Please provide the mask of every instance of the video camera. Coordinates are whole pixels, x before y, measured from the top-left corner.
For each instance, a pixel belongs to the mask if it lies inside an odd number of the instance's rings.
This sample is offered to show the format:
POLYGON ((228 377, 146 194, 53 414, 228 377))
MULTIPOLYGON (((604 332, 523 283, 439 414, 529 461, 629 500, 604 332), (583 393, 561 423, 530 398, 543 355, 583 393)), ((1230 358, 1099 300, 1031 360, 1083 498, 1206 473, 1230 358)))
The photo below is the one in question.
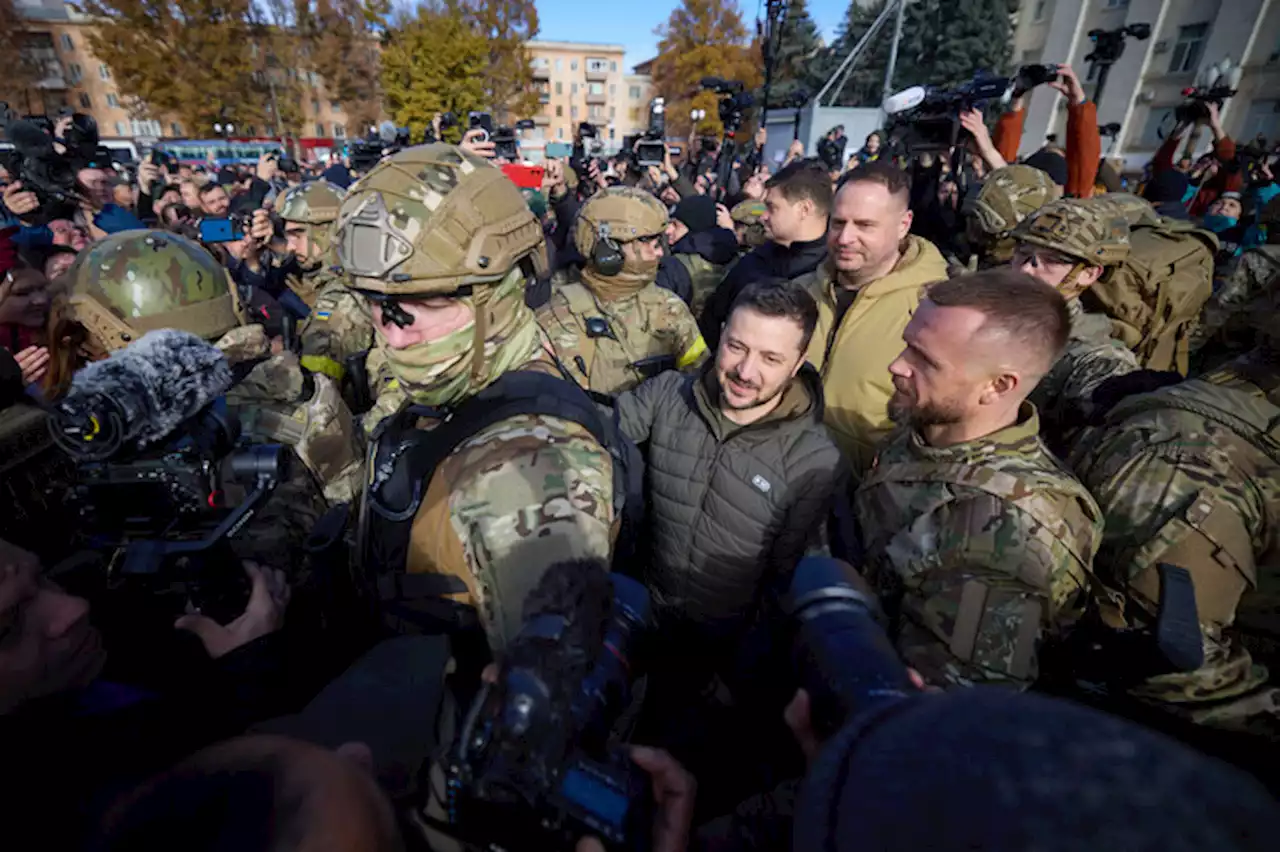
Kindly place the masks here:
POLYGON ((1224 63, 1222 66, 1212 65, 1202 71, 1196 85, 1183 89, 1182 94, 1186 100, 1175 108, 1174 115, 1175 122, 1181 124, 1191 124, 1209 121, 1209 103, 1221 108, 1225 102, 1237 93, 1243 70, 1238 67, 1232 68, 1224 63))
POLYGON ((350 148, 351 168, 363 174, 373 168, 383 158, 411 145, 410 134, 408 128, 397 128, 391 121, 383 121, 376 130, 372 129, 366 138, 355 141, 350 148))
POLYGON ((68 107, 58 112, 58 120, 68 117, 72 119, 63 139, 54 139, 54 122, 45 116, 16 117, 7 104, 0 103, 0 115, 4 122, 4 132, 14 149, 4 157, 4 166, 25 189, 35 194, 40 206, 32 215, 33 221, 46 222, 61 215, 60 207, 80 205, 82 197, 77 181, 78 170, 95 164, 108 169, 111 164, 110 152, 99 145, 98 127, 92 116, 73 112, 68 107), (59 154, 54 143, 61 143, 65 151, 59 154))
POLYGON ((522 119, 513 126, 498 126, 488 137, 494 144, 495 157, 502 158, 514 162, 519 162, 520 156, 517 132, 534 129, 535 125, 531 119, 522 119))
POLYGON ((891 96, 884 101, 883 109, 891 117, 890 130, 910 153, 946 151, 957 145, 962 137, 962 128, 959 121, 960 114, 971 109, 982 109, 988 101, 1006 102, 1015 81, 1010 78, 984 74, 979 72, 972 80, 952 89, 916 86, 891 96))
POLYGON ((740 127, 746 111, 756 104, 752 93, 744 91, 745 87, 741 81, 729 81, 716 77, 703 77, 700 82, 702 88, 721 95, 718 105, 719 117, 727 135, 735 134, 740 127))
POLYGON ((651 781, 631 760, 625 747, 611 736, 613 726, 630 703, 632 644, 649 622, 649 595, 642 584, 619 574, 608 575, 600 563, 569 562, 552 565, 525 603, 524 626, 502 655, 502 670, 495 684, 485 684, 472 704, 445 765, 447 797, 445 823, 427 822, 462 841, 493 849, 570 849, 585 835, 599 836, 608 846, 647 850, 652 816, 651 781))
MULTIPOLYGON (((442 135, 444 131, 456 127, 458 122, 457 115, 451 111, 441 114, 439 124, 439 130, 442 135)), ((441 140, 437 138, 436 132, 436 128, 429 124, 424 133, 423 144, 432 144, 441 140)))
POLYGON ((633 148, 636 165, 642 169, 651 166, 662 166, 666 159, 665 98, 656 97, 650 102, 648 124, 645 133, 635 140, 633 148))

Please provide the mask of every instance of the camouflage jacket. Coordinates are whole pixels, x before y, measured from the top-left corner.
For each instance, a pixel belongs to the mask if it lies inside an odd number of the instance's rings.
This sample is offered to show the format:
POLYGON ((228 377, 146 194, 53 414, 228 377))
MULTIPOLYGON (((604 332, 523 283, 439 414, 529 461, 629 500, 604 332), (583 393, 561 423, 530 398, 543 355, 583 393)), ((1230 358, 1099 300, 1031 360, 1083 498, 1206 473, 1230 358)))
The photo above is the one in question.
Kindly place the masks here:
POLYGON ((946 448, 929 447, 915 431, 900 427, 885 440, 867 477, 856 492, 854 509, 866 555, 866 571, 895 621, 897 645, 905 661, 933 684, 966 685, 985 683, 1026 686, 1037 676, 1038 643, 1072 623, 1084 608, 1092 560, 1101 539, 1101 514, 1091 496, 1041 444, 1035 407, 1026 404, 1016 424, 985 438, 946 448))
POLYGON ((692 290, 690 307, 693 317, 700 316, 708 300, 726 274, 731 264, 715 264, 698 254, 692 253, 673 254, 676 261, 682 264, 688 272, 692 290))
POLYGON ((374 331, 371 318, 360 297, 345 286, 345 275, 330 270, 318 274, 326 279, 315 298, 311 313, 299 332, 301 365, 311 371, 325 374, 341 384, 345 376, 348 358, 370 350, 374 343, 374 331))
MULTIPOLYGON (((1170 562, 1192 573, 1204 642, 1205 664, 1194 673, 1159 676, 1137 690, 1139 695, 1165 705, 1202 705, 1244 695, 1268 678, 1266 669, 1253 663, 1247 650, 1229 637, 1228 628, 1269 635, 1272 646, 1280 635, 1280 454, 1280 368, 1254 353, 1209 374, 1150 393, 1128 397, 1112 408, 1104 425, 1087 430, 1068 462, 1097 498, 1106 518, 1106 530, 1097 562, 1098 581, 1122 597, 1126 619, 1139 624, 1150 621, 1157 608, 1159 586, 1156 568, 1160 562, 1170 562)), ((1239 708, 1216 707, 1188 712, 1200 722, 1233 715, 1239 708)))
POLYGON ((1071 320, 1069 340, 1062 354, 1047 374, 1041 379, 1030 397, 1041 417, 1042 434, 1050 446, 1059 451, 1070 446, 1085 422, 1094 414, 1093 393, 1107 379, 1139 370, 1137 358, 1127 346, 1111 337, 1111 322, 1105 315, 1086 312, 1078 298, 1067 302, 1071 320))
MULTIPOLYGON (((285 275, 285 285, 313 309, 320 294, 335 278, 342 277, 334 274, 329 267, 323 266, 311 272, 304 272, 291 264, 285 275)), ((292 257, 287 257, 283 260, 288 261, 292 257)), ((328 262, 332 262, 331 256, 328 262)))
MULTIPOLYGON (((461 445, 436 468, 412 524, 407 572, 455 575, 465 583, 468 592, 453 597, 477 607, 492 644, 499 649, 519 631, 524 600, 544 568, 560 560, 593 558, 610 561, 613 532, 613 469, 611 455, 580 424, 541 415, 519 415, 483 429, 461 445)), ((548 360, 542 358, 518 368, 560 374, 548 360)), ((394 388, 378 398, 381 408, 404 396, 394 388)), ((423 419, 418 426, 431 429, 433 421, 423 419)))
POLYGON ((699 363, 707 351, 696 322, 686 305, 674 293, 650 284, 635 295, 611 301, 598 300, 586 286, 578 282, 567 282, 555 288, 548 303, 538 310, 537 319, 564 368, 584 388, 604 394, 616 394, 634 387, 646 378, 668 369, 684 369, 699 363), (589 320, 603 324, 598 331, 589 327, 589 320))
POLYGON ((1247 351, 1256 343, 1257 318, 1251 315, 1256 311, 1274 312, 1276 305, 1262 297, 1280 292, 1280 245, 1264 245, 1244 252, 1204 306, 1200 322, 1191 335, 1190 348, 1203 361, 1207 359, 1216 363, 1247 351))

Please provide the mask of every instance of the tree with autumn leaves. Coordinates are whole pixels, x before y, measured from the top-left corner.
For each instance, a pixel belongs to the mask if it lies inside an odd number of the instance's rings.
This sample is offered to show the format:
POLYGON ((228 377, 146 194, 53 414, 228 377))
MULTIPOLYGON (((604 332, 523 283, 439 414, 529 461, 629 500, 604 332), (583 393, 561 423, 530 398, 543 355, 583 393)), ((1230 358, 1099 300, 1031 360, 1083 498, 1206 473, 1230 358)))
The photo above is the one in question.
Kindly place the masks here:
POLYGON ((690 115, 691 109, 704 109, 707 117, 695 128, 700 132, 719 134, 723 128, 718 115, 718 95, 700 88, 700 79, 710 76, 743 82, 748 90, 753 90, 763 82, 759 49, 750 42, 738 5, 730 0, 682 0, 681 5, 673 10, 667 22, 655 31, 660 37, 657 57, 651 68, 656 93, 665 98, 668 133, 678 136, 688 134, 692 129, 690 115))

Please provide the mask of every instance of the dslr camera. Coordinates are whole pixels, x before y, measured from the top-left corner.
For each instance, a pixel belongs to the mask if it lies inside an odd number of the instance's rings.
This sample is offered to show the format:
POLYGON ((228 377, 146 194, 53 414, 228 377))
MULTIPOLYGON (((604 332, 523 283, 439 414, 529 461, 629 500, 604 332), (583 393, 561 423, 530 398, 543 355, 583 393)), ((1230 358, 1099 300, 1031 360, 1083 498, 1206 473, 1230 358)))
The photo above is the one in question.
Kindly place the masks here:
POLYGON ((496 156, 516 163, 520 158, 517 132, 534 129, 535 123, 530 119, 522 119, 513 126, 499 126, 488 135, 489 140, 494 143, 496 156))
POLYGON ((46 116, 17 117, 6 104, 0 102, 0 114, 3 118, 5 134, 14 147, 4 159, 4 166, 24 188, 37 196, 40 206, 32 218, 43 223, 57 217, 59 207, 80 204, 81 195, 77 182, 77 171, 95 162, 110 163, 110 153, 99 146, 98 126, 92 116, 73 112, 68 107, 58 112, 58 120, 71 117, 71 123, 63 139, 54 139, 54 123, 46 116), (60 142, 66 151, 59 153, 55 147, 55 142, 60 142))
POLYGON ((745 91, 744 83, 737 81, 729 81, 716 77, 706 77, 701 80, 701 87, 721 96, 718 105, 719 117, 727 135, 733 135, 740 127, 746 111, 755 105, 753 94, 745 91))
POLYGON ((572 562, 553 564, 525 603, 524 623, 518 636, 507 646, 497 683, 482 685, 446 760, 446 820, 434 826, 466 843, 493 849, 571 849, 582 836, 595 835, 612 848, 647 849, 652 815, 649 777, 631 761, 627 748, 613 737, 613 728, 630 703, 632 644, 649 623, 649 595, 642 584, 619 574, 606 575, 603 566, 572 562), (556 575, 595 576, 594 580, 557 579, 556 575))

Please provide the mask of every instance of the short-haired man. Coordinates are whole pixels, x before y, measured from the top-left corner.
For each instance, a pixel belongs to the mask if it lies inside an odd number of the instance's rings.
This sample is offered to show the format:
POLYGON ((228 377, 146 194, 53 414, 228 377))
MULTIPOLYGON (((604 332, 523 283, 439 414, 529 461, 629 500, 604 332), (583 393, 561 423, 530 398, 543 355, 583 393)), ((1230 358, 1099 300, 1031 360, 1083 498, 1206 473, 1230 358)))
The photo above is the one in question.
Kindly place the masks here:
POLYGON ((865 571, 887 606, 902 658, 933 684, 960 685, 987 683, 1026 686, 1036 678, 1038 641, 1072 622, 1084 608, 1092 561, 1101 540, 1101 514, 1092 497, 1045 448, 1038 437, 1039 419, 1027 397, 1066 345, 1070 322, 1064 299, 1051 287, 1010 269, 995 269, 940 282, 929 288, 902 336, 906 346, 890 367, 895 392, 888 406, 900 428, 885 442, 855 496, 855 515, 865 553, 865 571))
POLYGON ((819 305, 819 323, 806 357, 821 372, 827 404, 826 422, 856 472, 866 468, 872 456, 874 444, 889 427, 887 404, 894 389, 887 368, 900 350, 901 335, 917 305, 921 286, 947 277, 946 261, 930 242, 909 233, 913 217, 909 206, 910 182, 906 173, 890 164, 877 161, 862 165, 844 175, 837 190, 827 236, 828 262, 800 281, 819 305))
POLYGON ((825 237, 832 200, 830 177, 820 160, 799 160, 783 168, 766 182, 765 213, 761 220, 769 241, 744 256, 729 272, 708 300, 698 321, 709 348, 717 347, 721 330, 736 299, 746 285, 767 278, 795 278, 817 269, 827 255, 825 237))
POLYGON ((618 397, 617 408, 621 429, 637 444, 648 444, 646 495, 652 522, 652 558, 647 579, 666 637, 678 630, 693 641, 676 642, 683 660, 719 666, 731 655, 770 581, 790 571, 824 518, 841 472, 840 455, 822 423, 822 393, 816 374, 805 366, 804 352, 817 319, 817 308, 804 290, 786 281, 768 281, 747 286, 735 303, 714 359, 694 375, 667 372, 618 397))
POLYGON ((210 182, 201 187, 198 192, 200 206, 206 216, 215 217, 226 217, 230 204, 230 198, 224 186, 218 183, 210 182))

